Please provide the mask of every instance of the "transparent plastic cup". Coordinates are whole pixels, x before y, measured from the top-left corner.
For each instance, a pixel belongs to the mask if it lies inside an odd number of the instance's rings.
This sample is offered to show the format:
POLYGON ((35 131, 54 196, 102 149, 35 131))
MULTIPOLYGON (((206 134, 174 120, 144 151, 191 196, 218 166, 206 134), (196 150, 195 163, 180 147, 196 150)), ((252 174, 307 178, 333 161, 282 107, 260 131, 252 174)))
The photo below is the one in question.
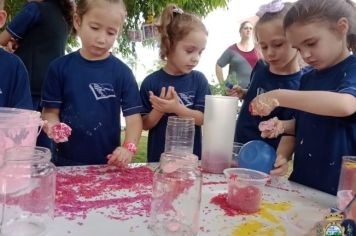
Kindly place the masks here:
POLYGON ((343 156, 342 159, 342 163, 339 181, 337 196, 337 207, 341 210, 343 210, 346 206, 352 199, 353 198, 352 189, 353 180, 356 178, 356 156, 343 156))
POLYGON ((231 167, 238 167, 239 165, 239 154, 240 150, 244 144, 243 143, 235 142, 233 144, 232 156, 232 160, 231 167))
POLYGON ((270 177, 265 173, 258 171, 248 169, 240 168, 229 168, 224 170, 224 173, 227 179, 228 189, 227 202, 231 208, 238 210, 245 213, 254 213, 259 210, 261 205, 262 197, 263 190, 266 184, 270 177))
POLYGON ((0 166, 2 163, 4 158, 4 154, 6 149, 18 146, 35 146, 36 144, 37 137, 44 122, 42 121, 40 112, 30 110, 13 108, 0 107, 0 166))
POLYGON ((166 130, 165 139, 165 152, 174 153, 179 153, 192 154, 193 152, 194 145, 195 127, 195 123, 193 118, 184 117, 170 116, 168 119, 166 130))

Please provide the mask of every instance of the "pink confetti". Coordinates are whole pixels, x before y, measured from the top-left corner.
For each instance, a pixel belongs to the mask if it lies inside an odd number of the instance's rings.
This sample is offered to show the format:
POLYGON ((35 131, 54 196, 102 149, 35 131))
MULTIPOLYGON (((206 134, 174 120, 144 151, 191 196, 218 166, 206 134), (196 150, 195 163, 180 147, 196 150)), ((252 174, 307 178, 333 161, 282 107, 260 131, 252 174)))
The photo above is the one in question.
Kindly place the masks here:
POLYGON ((153 171, 149 168, 145 166, 123 169, 119 169, 104 165, 102 166, 91 166, 85 169, 78 167, 72 167, 69 169, 60 170, 57 174, 56 205, 55 215, 64 217, 70 220, 81 219, 85 219, 90 211, 95 211, 111 219, 115 219, 123 221, 129 219, 133 216, 148 216, 150 211, 152 187, 153 171), (124 190, 125 194, 116 194, 124 190))
POLYGON ((68 138, 71 134, 72 129, 66 124, 64 123, 59 123, 51 127, 51 130, 49 135, 56 143, 60 142, 64 142, 68 141, 68 138))

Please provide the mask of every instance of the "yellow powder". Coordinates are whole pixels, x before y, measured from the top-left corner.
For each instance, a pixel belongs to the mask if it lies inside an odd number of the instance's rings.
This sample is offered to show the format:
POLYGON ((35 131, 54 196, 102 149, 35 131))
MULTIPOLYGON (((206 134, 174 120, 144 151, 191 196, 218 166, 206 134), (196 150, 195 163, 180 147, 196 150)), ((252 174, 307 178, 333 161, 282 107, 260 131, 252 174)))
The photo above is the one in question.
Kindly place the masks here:
POLYGON ((254 220, 252 220, 238 226, 233 232, 233 236, 257 235, 264 226, 262 223, 254 220))
POLYGON ((262 209, 269 209, 275 211, 288 211, 293 205, 291 203, 287 202, 273 203, 269 203, 265 202, 263 203, 262 204, 262 209))
POLYGON ((240 225, 235 228, 232 235, 235 236, 261 235, 268 236, 276 236, 278 231, 279 235, 287 235, 285 227, 281 223, 279 217, 274 215, 273 212, 274 211, 282 212, 287 211, 292 207, 292 204, 287 202, 275 203, 269 203, 263 202, 261 209, 257 214, 262 218, 272 223, 271 225, 267 226, 260 222, 256 220, 250 220, 240 225))

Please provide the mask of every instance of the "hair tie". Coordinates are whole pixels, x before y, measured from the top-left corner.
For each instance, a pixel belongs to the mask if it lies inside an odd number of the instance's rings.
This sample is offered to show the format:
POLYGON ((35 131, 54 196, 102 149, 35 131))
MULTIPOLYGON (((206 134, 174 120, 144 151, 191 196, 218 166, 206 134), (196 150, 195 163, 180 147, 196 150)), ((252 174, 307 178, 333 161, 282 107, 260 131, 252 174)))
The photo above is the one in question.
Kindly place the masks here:
POLYGON ((185 12, 180 8, 176 7, 175 6, 172 10, 173 13, 182 14, 185 12))
POLYGON ((267 4, 260 6, 259 10, 256 14, 258 17, 262 17, 265 13, 275 13, 281 11, 284 7, 284 2, 283 4, 282 0, 273 0, 273 1, 267 4))

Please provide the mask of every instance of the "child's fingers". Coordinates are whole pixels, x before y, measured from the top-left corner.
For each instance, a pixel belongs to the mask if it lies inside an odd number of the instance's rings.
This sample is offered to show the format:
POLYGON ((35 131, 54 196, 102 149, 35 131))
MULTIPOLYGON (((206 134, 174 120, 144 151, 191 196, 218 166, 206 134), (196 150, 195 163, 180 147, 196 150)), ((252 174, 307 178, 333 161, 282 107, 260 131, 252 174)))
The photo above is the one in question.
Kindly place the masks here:
POLYGON ((282 165, 287 163, 288 162, 286 158, 285 157, 281 155, 277 155, 276 161, 275 162, 274 167, 278 167, 282 165))
POLYGON ((166 95, 166 88, 164 87, 162 87, 161 92, 159 97, 162 98, 164 98, 166 95))
POLYGON ((288 160, 284 157, 281 155, 277 155, 277 157, 274 166, 275 168, 270 171, 271 176, 272 175, 276 175, 278 176, 285 175, 287 173, 288 169, 288 160))

